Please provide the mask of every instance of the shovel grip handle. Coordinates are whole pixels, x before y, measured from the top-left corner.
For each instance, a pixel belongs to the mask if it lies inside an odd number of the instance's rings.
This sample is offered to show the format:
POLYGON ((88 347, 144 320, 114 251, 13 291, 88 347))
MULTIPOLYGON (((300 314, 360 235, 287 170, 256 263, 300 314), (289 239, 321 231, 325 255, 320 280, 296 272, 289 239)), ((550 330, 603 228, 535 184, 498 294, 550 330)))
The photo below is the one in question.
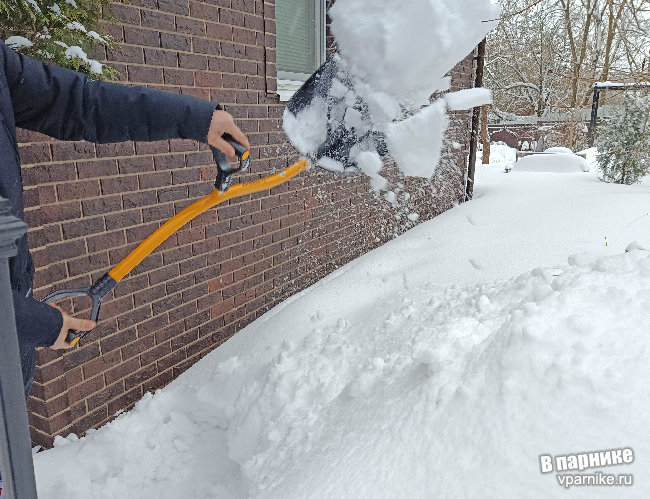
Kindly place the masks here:
POLYGON ((72 329, 68 329, 68 333, 65 341, 71 345, 74 345, 81 339, 83 331, 79 332, 76 331, 72 329))

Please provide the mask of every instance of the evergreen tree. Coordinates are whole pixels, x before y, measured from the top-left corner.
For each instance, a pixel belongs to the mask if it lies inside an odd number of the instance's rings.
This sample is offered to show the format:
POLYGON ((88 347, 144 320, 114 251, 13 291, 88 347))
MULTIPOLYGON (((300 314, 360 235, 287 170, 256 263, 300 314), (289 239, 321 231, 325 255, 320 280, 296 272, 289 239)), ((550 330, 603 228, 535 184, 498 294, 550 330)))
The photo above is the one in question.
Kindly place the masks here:
POLYGON ((625 184, 631 184, 638 183, 647 174, 650 167, 650 97, 639 92, 627 92, 621 106, 617 107, 611 118, 606 119, 599 129, 597 162, 600 172, 600 179, 606 182, 625 184))
POLYGON ((115 41, 105 33, 99 23, 100 18, 110 21, 116 20, 110 10, 111 0, 0 0, 0 37, 14 50, 47 63, 62 66, 81 72, 94 79, 116 79, 118 73, 113 69, 89 57, 98 46, 115 47, 115 41))

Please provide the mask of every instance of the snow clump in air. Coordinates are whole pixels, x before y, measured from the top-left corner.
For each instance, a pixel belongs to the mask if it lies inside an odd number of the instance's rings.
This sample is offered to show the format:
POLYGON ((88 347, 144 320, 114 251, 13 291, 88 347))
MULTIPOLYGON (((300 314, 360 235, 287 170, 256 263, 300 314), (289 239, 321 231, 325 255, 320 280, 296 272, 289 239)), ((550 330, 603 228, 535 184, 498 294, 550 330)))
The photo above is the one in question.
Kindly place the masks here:
POLYGON ((388 124, 386 130, 386 136, 389 149, 404 175, 430 178, 437 163, 441 151, 444 134, 448 124, 448 118, 443 100, 438 100, 413 116, 406 120, 388 124))
MULTIPOLYGON (((358 82, 355 89, 371 110, 375 127, 386 135, 388 150, 405 176, 432 177, 439 160, 443 137, 448 123, 442 102, 429 105, 429 98, 434 92, 449 90, 449 78, 444 76, 481 41, 495 23, 483 22, 498 17, 499 9, 489 0, 473 0, 462 2, 455 0, 414 0, 407 2, 396 2, 392 0, 338 0, 330 10, 333 32, 343 59, 358 82), (410 116, 398 123, 403 115, 410 116)), ((476 104, 467 100, 476 100, 481 104, 492 101, 485 91, 473 89, 456 98, 448 97, 452 109, 466 109, 476 104)))
POLYGON ((291 113, 285 112, 283 118, 283 123, 284 129, 288 136, 293 138, 294 146, 303 154, 309 155, 315 152, 320 144, 325 141, 327 134, 327 121, 321 118, 327 115, 327 104, 325 100, 317 96, 308 107, 301 111, 297 117, 291 113), (305 126, 306 123, 311 126, 305 126))
POLYGON ((444 96, 444 98, 450 110, 465 110, 493 103, 492 102, 492 91, 486 88, 478 87, 449 93, 444 96))
MULTIPOLYGON (((430 105, 429 97, 435 92, 449 90, 450 79, 445 75, 460 61, 466 57, 494 26, 496 22, 484 22, 498 18, 499 8, 489 0, 411 0, 404 2, 389 0, 338 0, 329 11, 332 21, 332 29, 339 48, 341 68, 352 81, 351 86, 334 81, 330 91, 331 96, 345 97, 350 111, 359 97, 367 106, 371 116, 345 111, 345 125, 360 136, 370 127, 386 137, 389 152, 404 175, 431 178, 439 161, 442 139, 448 123, 443 100, 430 105)), ((285 131, 300 153, 308 155, 314 151, 302 147, 303 137, 312 134, 311 129, 322 130, 321 121, 331 120, 332 113, 321 114, 309 111, 314 121, 305 120, 306 116, 297 121, 290 120, 290 112, 285 112, 285 131)), ((486 89, 470 89, 446 98, 451 109, 466 109, 491 102, 491 96, 486 89)), ((358 154, 371 146, 351 150, 350 157, 358 163, 358 154)))
POLYGON ((406 2, 397 2, 393 0, 338 0, 329 11, 332 22, 332 29, 342 57, 349 65, 351 73, 370 86, 372 91, 384 93, 399 101, 410 101, 415 105, 427 105, 431 94, 448 86, 447 72, 471 52, 495 24, 483 22, 498 17, 499 9, 489 0, 410 0, 406 2))

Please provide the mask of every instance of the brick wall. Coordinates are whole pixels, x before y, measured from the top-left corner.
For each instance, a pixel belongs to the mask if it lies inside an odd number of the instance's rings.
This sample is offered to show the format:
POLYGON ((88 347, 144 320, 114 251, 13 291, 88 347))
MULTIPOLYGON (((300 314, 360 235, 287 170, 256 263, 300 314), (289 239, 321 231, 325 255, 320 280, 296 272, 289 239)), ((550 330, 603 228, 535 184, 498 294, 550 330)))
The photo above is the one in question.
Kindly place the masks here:
MULTIPOLYGON (((416 210, 424 221, 462 200, 469 133, 469 113, 455 113, 444 158, 433 181, 401 180, 398 195, 409 191, 413 196, 396 207, 373 195, 364 176, 340 176, 313 169, 273 190, 234 200, 202 215, 179 230, 123 280, 105 300, 97 329, 67 354, 42 348, 29 407, 33 443, 50 447, 54 435, 82 432, 110 421, 118 410, 128 409, 148 391, 162 387, 238 331, 295 292, 304 289, 332 271, 414 225, 404 215, 416 210)), ((19 136, 30 243, 36 267, 35 295, 38 299, 57 289, 86 286, 110 269, 167 219, 213 189, 216 168, 206 147, 188 140, 100 145, 83 142, 61 142, 21 129, 19 136)), ((297 159, 280 128, 283 108, 276 93, 274 1, 234 0, 133 0, 113 7, 123 23, 106 29, 123 43, 121 51, 108 53, 103 57, 123 75, 124 82, 190 94, 221 103, 251 140, 253 163, 250 172, 235 181, 261 178, 297 159)), ((471 87, 472 61, 469 57, 452 72, 454 89, 471 87)), ((88 316, 89 304, 78 298, 60 304, 71 313, 88 316)))

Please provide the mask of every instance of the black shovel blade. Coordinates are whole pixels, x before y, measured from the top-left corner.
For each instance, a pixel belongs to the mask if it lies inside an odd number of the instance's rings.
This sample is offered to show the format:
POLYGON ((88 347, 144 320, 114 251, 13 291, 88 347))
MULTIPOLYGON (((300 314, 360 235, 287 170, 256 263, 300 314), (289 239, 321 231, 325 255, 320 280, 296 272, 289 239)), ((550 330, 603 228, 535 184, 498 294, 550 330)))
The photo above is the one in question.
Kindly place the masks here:
MULTIPOLYGON (((325 157, 340 163, 345 171, 356 170, 356 162, 350 154, 356 151, 377 151, 382 157, 387 154, 384 134, 375 129, 370 111, 367 105, 355 90, 355 85, 353 79, 336 56, 331 58, 314 73, 287 103, 285 112, 290 112, 303 127, 324 126, 324 123, 314 123, 314 113, 308 112, 313 105, 324 111, 318 114, 318 120, 326 120, 326 133, 318 145, 312 145, 309 151, 301 150, 301 141, 287 130, 287 135, 294 146, 302 154, 309 157, 317 164, 325 157), (304 118, 309 114, 309 119, 304 118)), ((326 161, 321 161, 319 166, 329 169, 326 161)))

